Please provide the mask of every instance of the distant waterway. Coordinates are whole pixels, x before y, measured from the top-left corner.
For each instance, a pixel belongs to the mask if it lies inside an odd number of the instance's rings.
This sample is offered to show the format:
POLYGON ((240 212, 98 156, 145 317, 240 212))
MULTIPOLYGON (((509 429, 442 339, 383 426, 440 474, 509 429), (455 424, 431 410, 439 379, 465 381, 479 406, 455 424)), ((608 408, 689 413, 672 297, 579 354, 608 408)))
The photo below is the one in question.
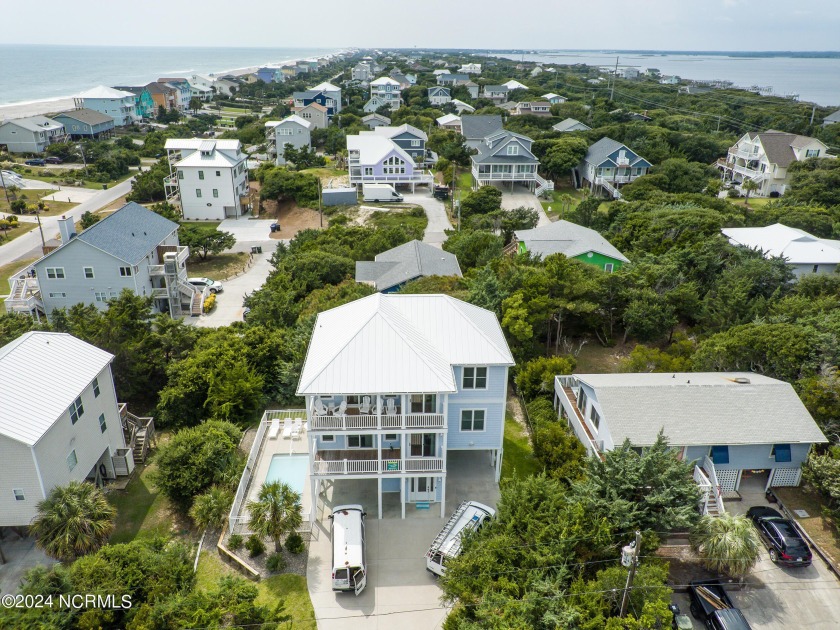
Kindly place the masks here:
POLYGON ((580 64, 614 67, 618 56, 618 67, 657 68, 663 74, 679 76, 684 79, 699 80, 727 80, 740 87, 772 87, 774 95, 799 94, 799 100, 812 102, 825 106, 840 106, 840 56, 836 53, 827 53, 823 56, 818 56, 777 53, 666 53, 626 51, 586 51, 559 50, 555 51, 535 51, 531 53, 489 53, 502 57, 519 60, 568 65, 580 64))
POLYGON ((195 73, 201 74, 230 72, 231 70, 278 64, 291 60, 306 59, 336 52, 336 48, 289 48, 129 47, 28 45, 0 45, 0 105, 24 103, 69 97, 99 85, 142 85, 161 77, 184 76, 195 73))

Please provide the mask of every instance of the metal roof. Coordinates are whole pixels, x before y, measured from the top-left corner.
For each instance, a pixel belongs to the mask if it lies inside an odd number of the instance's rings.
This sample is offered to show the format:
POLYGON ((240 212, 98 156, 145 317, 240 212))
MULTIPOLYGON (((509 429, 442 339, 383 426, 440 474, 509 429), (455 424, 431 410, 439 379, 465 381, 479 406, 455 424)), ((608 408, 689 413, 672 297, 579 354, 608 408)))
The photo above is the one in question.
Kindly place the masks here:
POLYGON ((544 226, 526 230, 519 230, 515 232, 517 240, 525 243, 528 251, 545 257, 554 254, 561 253, 570 258, 589 252, 595 252, 625 262, 630 262, 624 255, 600 234, 596 231, 565 220, 561 220, 544 226))
POLYGON ((356 261, 356 282, 373 282, 376 290, 383 291, 420 276, 462 276, 461 270, 455 255, 417 240, 412 241, 381 253, 375 257, 375 261, 356 261))
POLYGON ((452 392, 457 391, 452 365, 513 365, 513 359, 495 314, 446 295, 435 294, 419 295, 385 294, 378 293, 318 314, 298 387, 298 394, 363 393, 452 392))
POLYGON ((121 99, 129 97, 134 98, 134 94, 126 91, 120 90, 105 86, 99 86, 83 92, 76 97, 82 99, 88 98, 93 99, 121 99))
POLYGON ((733 245, 739 245, 761 251, 768 257, 782 257, 792 264, 840 264, 840 241, 819 238, 799 229, 790 227, 778 223, 770 226, 755 228, 728 228, 722 229, 722 233, 727 236, 733 245))
POLYGON ((359 152, 359 162, 363 165, 368 165, 375 164, 383 160, 393 151, 397 153, 401 159, 413 166, 417 166, 414 160, 408 153, 389 138, 375 133, 371 131, 362 132, 358 135, 350 135, 346 137, 347 147, 348 151, 354 150, 359 152))
MULTIPOLYGON (((201 138, 168 138, 165 143, 165 150, 169 151, 174 150, 197 150, 205 140, 201 138)), ((239 151, 241 146, 240 141, 235 139, 214 139, 216 148, 220 150, 235 151, 239 151)))
POLYGON ((312 123, 295 114, 293 114, 279 121, 269 121, 265 123, 265 126, 274 128, 288 122, 292 122, 297 124, 307 129, 311 128, 312 123))
POLYGON ((3 384, 2 404, 0 404, 0 434, 28 445, 34 445, 45 434, 81 393, 113 359, 113 355, 65 333, 29 332, 0 348, 0 380, 3 384))
POLYGON ((393 85, 399 86, 399 82, 398 82, 393 79, 389 77, 381 77, 369 83, 372 86, 393 85))
POLYGON ((661 429, 671 444, 680 446, 797 443, 814 443, 827 441, 790 384, 755 373, 727 372, 695 373, 574 374, 575 378, 594 389, 596 405, 600 410, 615 444, 621 444, 626 438, 637 447, 654 444, 661 429))
POLYGON ((399 126, 378 126, 373 131, 360 133, 373 133, 390 138, 393 138, 402 134, 407 133, 425 141, 428 139, 426 133, 411 125, 407 124, 403 124, 399 126))

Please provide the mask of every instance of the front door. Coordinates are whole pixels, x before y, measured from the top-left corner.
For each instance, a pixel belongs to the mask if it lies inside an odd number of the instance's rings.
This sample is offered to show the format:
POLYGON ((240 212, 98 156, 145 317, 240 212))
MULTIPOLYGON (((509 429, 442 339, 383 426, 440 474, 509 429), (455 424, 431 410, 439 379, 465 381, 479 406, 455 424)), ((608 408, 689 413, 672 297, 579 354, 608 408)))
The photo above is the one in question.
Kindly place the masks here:
POLYGON ((411 440, 410 457, 435 457, 435 442, 436 434, 432 433, 426 433, 424 434, 411 434, 411 440))
POLYGON ((411 477, 410 482, 409 502, 421 502, 434 501, 436 496, 435 487, 436 489, 436 477, 411 477))

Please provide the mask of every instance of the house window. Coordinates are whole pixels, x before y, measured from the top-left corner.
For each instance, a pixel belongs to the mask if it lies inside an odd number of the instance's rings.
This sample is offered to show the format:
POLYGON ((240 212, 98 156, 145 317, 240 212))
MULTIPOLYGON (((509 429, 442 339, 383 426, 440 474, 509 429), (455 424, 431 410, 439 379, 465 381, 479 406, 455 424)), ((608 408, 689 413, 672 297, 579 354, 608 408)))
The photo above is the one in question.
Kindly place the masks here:
POLYGON ((212 191, 214 199, 219 197, 218 189, 213 189, 212 191))
POLYGON ((412 394, 410 397, 410 403, 411 413, 436 413, 436 394, 412 394))
POLYGON ((729 459, 729 455, 728 446, 712 446, 710 450, 710 456, 714 464, 728 464, 730 460, 729 459))
POLYGON ((806 152, 806 158, 817 157, 819 157, 820 153, 820 149, 807 149, 806 152))
POLYGON ((77 397, 70 406, 69 409, 71 419, 71 423, 74 424, 83 416, 84 410, 82 402, 81 397, 77 397))
POLYGON ((217 170, 218 171, 215 171, 217 177, 221 176, 221 171, 217 170))
POLYGON ((128 277, 132 276, 132 270, 130 266, 123 266, 119 268, 120 276, 123 277, 128 277))
POLYGON ((612 273, 614 269, 614 264, 612 263, 605 263, 604 268, 605 272, 612 273))
POLYGON ((99 396, 100 394, 100 389, 98 381, 98 378, 94 378, 92 385, 94 396, 95 398, 99 396))
POLYGON ((199 180, 204 180, 204 172, 201 170, 199 170, 198 173, 199 180))
POLYGON ((65 272, 63 267, 48 267, 46 269, 47 277, 50 279, 65 279, 65 272))
POLYGON ((107 428, 107 426, 104 413, 99 415, 99 424, 101 433, 105 432, 107 428))
POLYGON ((335 441, 335 436, 333 435, 324 435, 320 438, 322 443, 334 443, 335 441))
POLYGON ((178 178, 179 180, 183 180, 184 178, 184 172, 181 170, 179 170, 178 173, 178 178))
POLYGON ((790 462, 792 461, 791 450, 790 444, 777 444, 772 446, 770 455, 777 463, 790 462))
POLYGON ((95 301, 100 302, 106 302, 107 300, 107 292, 97 292, 99 291, 95 292, 95 301))
POLYGON ((23 490, 21 489, 13 489, 13 491, 14 497, 16 501, 24 501, 25 499, 25 494, 23 490))
POLYGON ((384 434, 384 441, 393 442, 394 442, 398 440, 398 435, 396 434, 384 434))
POLYGON ((481 432, 485 430, 485 410, 481 409, 465 409, 461 411, 461 432, 481 432))
POLYGON ((72 450, 66 459, 67 466, 69 471, 71 471, 76 467, 77 463, 77 458, 75 450, 72 450))
POLYGON ((201 199, 202 195, 201 189, 196 189, 196 197, 201 199))
POLYGON ((584 390, 580 388, 577 401, 578 410, 583 414, 585 414, 588 398, 584 390))
POLYGON ((347 448, 373 448, 373 436, 369 434, 366 435, 349 435, 347 439, 347 448))
POLYGON ((50 298, 66 298, 66 293, 64 292, 50 292, 49 295, 50 298))
POLYGON ((519 153, 519 149, 518 145, 511 145, 507 147, 507 155, 518 155, 519 153))
POLYGON ((599 429, 600 419, 601 419, 599 414, 596 410, 594 404, 590 409, 589 419, 591 423, 597 431, 599 429))
POLYGON ((364 175, 367 176, 372 176, 373 174, 373 167, 365 167, 364 170, 364 175))
POLYGON ((813 273, 818 273, 819 267, 819 265, 813 265, 813 273))
POLYGON ((421 143, 420 144, 420 140, 411 140, 411 146, 414 147, 419 147, 421 143))
POLYGON ((87 279, 94 279, 94 271, 93 267, 84 267, 83 269, 84 277, 87 279))
POLYGON ((463 367, 462 389, 486 389, 487 385, 487 367, 463 367))

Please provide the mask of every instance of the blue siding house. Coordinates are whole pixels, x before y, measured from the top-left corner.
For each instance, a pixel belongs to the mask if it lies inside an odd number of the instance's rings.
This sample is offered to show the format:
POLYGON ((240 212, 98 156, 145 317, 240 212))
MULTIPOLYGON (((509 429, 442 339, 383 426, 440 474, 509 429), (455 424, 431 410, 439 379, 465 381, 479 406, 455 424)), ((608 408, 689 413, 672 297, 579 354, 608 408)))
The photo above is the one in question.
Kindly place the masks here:
MULTIPOLYGON (((378 512, 382 516, 382 493, 399 492, 402 518, 407 504, 440 504, 440 517, 444 516, 448 457, 457 457, 457 451, 486 451, 498 482, 501 466, 508 370, 514 362, 495 314, 446 295, 376 294, 318 314, 297 391, 306 400, 312 497, 319 497, 321 482, 342 479, 368 479, 377 481, 378 512)), ((342 501, 336 489, 333 500, 342 501)), ((312 520, 318 506, 314 500, 312 520)))
POLYGON ((338 110, 338 105, 335 99, 331 95, 324 91, 316 90, 308 90, 306 91, 293 93, 293 108, 301 108, 314 103, 321 105, 327 109, 328 117, 331 118, 338 110))
POLYGON ((773 487, 799 485, 802 467, 813 444, 827 441, 790 384, 756 373, 704 373, 577 374, 555 377, 555 406, 589 452, 595 456, 621 446, 627 439, 634 448, 642 450, 653 444, 661 430, 682 460, 695 463, 694 478, 701 491, 700 509, 704 513, 718 515, 724 512, 723 496, 736 493, 763 493, 773 487))
POLYGON ((84 108, 60 113, 52 118, 64 125, 66 134, 75 140, 82 138, 100 138, 112 135, 115 127, 114 119, 108 115, 89 109, 84 108))

